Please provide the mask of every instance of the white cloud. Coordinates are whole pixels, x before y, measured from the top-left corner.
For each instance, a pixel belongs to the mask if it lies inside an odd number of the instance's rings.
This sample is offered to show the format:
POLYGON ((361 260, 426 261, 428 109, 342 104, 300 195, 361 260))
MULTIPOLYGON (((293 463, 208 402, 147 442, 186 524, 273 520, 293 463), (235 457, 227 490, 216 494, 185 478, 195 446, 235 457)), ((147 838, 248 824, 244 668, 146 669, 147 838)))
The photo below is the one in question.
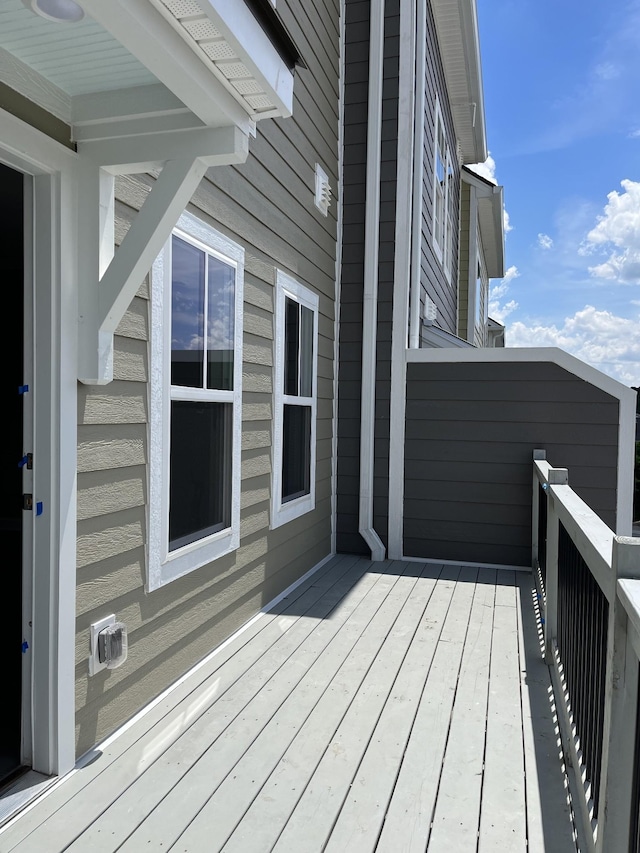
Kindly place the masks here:
POLYGON ((511 231, 513 227, 510 223, 510 218, 508 212, 503 208, 503 216, 504 230, 505 234, 511 231))
POLYGON ((627 283, 640 283, 640 183, 626 179, 620 182, 624 192, 613 191, 607 195, 608 200, 603 215, 598 217, 597 225, 588 233, 581 254, 587 254, 598 250, 610 252, 606 260, 589 268, 590 273, 595 277, 627 283))
POLYGON ((538 233, 538 244, 542 249, 546 250, 550 250, 553 246, 553 240, 550 236, 543 233, 538 233))
POLYGON ((489 297, 488 313, 491 318, 503 323, 506 317, 518 308, 518 304, 515 300, 511 300, 502 306, 501 301, 508 293, 512 281, 520 275, 517 266, 513 265, 507 269, 504 277, 499 282, 491 287, 489 297))
POLYGON ((595 65, 594 72, 595 77, 604 80, 612 80, 618 78, 621 72, 619 67, 611 61, 606 61, 595 65))
POLYGON ((486 160, 482 163, 472 164, 468 166, 469 169, 490 182, 497 185, 496 172, 496 164, 494 159, 489 152, 486 160))
POLYGON ((640 386, 640 318, 624 318, 588 305, 572 316, 565 318, 562 324, 545 325, 539 322, 529 325, 519 321, 509 324, 507 331, 507 345, 517 347, 537 347, 554 346, 563 349, 629 386, 640 386))
POLYGON ((630 132, 628 135, 631 138, 640 138, 640 128, 630 132))

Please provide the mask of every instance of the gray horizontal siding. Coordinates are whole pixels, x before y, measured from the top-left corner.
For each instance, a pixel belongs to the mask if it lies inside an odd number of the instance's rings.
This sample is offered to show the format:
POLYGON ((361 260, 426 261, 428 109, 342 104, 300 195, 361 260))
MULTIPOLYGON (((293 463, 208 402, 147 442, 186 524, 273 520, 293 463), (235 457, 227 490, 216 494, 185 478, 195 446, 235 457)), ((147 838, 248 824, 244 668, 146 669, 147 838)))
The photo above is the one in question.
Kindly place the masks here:
POLYGON ((453 189, 454 193, 454 210, 459 211, 460 187, 460 168, 457 160, 456 139, 444 75, 431 3, 427 3, 426 34, 427 42, 425 80, 425 98, 423 172, 421 277, 421 302, 424 306, 426 295, 437 305, 436 325, 455 334, 458 326, 457 311, 458 253, 458 220, 455 224, 453 239, 453 256, 451 282, 447 281, 442 264, 436 255, 433 246, 433 190, 435 151, 436 102, 438 99, 443 118, 454 171, 453 189))
POLYGON ((572 487, 610 527, 615 528, 617 481, 619 401, 553 363, 511 363, 493 364, 409 364, 407 372, 407 400, 405 446, 404 551, 408 556, 530 566, 531 528, 532 450, 545 449, 551 465, 568 468, 572 487))
MULTIPOLYGON (((149 290, 143 284, 119 327, 115 345, 115 381, 108 386, 79 388, 77 654, 76 663, 77 749, 80 754, 119 725, 181 675, 285 588, 330 552, 335 299, 338 163, 339 19, 335 0, 310 4, 297 0, 278 0, 278 11, 303 54, 307 68, 296 71, 293 118, 259 122, 244 165, 210 168, 193 197, 189 209, 245 249, 245 275, 243 358, 243 414, 240 549, 149 594, 145 593, 147 520, 149 290), (318 383, 316 463, 316 508, 309 514, 269 531, 272 455, 274 291, 277 269, 283 269, 319 295, 318 383), (87 661, 89 624, 113 611, 129 628, 129 657, 124 667, 89 678, 87 661), (314 169, 318 161, 328 173, 335 197, 327 218, 314 207, 314 169)), ((154 183, 152 176, 130 176, 117 181, 116 243, 121 242, 154 183)))
POLYGON ((364 236, 366 183, 369 50, 369 0, 345 0, 345 54, 344 87, 345 107, 344 140, 343 215, 340 318, 340 357, 338 377, 338 432, 336 545, 339 552, 367 554, 368 550, 358 531, 358 523, 361 385, 362 369, 362 338, 364 259, 364 236))

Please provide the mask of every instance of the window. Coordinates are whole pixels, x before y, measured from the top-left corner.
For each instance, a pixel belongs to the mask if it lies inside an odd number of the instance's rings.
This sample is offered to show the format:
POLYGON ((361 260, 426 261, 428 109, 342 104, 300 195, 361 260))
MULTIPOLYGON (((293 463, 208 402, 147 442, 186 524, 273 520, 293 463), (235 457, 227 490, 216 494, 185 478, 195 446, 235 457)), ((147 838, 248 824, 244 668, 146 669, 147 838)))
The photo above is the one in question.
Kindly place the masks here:
POLYGON ((279 270, 276 283, 275 393, 271 527, 277 527, 313 509, 315 505, 315 470, 318 296, 279 270))
POLYGON ((437 101, 436 106, 434 172, 433 242, 437 257, 441 261, 448 281, 452 282, 453 254, 453 236, 457 220, 454 199, 454 174, 453 163, 447 142, 446 133, 439 102, 437 101))
POLYGON ((239 547, 241 409, 243 250, 197 218, 185 212, 152 270, 152 358, 150 427, 149 568, 148 588, 152 590, 239 547))

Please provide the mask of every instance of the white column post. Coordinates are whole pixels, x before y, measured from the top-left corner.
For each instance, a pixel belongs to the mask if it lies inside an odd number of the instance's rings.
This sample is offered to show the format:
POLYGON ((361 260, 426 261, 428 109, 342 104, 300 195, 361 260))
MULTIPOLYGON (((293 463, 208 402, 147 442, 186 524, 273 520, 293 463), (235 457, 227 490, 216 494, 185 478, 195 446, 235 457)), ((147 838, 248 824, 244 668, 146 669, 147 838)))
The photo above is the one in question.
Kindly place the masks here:
POLYGON ((544 635, 545 639, 545 661, 552 666, 554 662, 554 654, 553 645, 557 637, 558 579, 558 551, 559 523, 554 501, 553 490, 553 485, 568 485, 568 468, 550 468, 548 474, 546 566, 546 582, 545 587, 546 599, 544 635))

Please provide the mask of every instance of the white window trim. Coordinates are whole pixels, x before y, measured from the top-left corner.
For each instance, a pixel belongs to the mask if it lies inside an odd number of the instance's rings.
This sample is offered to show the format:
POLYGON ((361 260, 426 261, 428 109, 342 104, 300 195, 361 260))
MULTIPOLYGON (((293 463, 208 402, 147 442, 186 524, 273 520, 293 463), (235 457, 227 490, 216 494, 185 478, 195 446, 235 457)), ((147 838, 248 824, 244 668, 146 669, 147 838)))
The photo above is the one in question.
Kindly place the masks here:
MULTIPOLYGON (((170 552, 168 544, 170 445, 170 402, 183 396, 182 388, 170 387, 171 350, 170 345, 171 313, 171 237, 153 265, 151 276, 151 358, 149 456, 148 569, 147 590, 152 591, 238 548, 240 536, 240 494, 242 422, 242 339, 244 264, 244 250, 200 219, 186 212, 180 218, 173 233, 186 241, 234 266, 236 270, 235 292, 234 377, 233 391, 202 392, 209 398, 233 403, 231 508, 231 526, 170 552)), ((189 400, 198 395, 197 389, 189 389, 189 400)))
POLYGON ((436 96, 436 103, 434 133, 433 182, 432 242, 435 254, 442 266, 448 283, 452 285, 453 249, 453 224, 449 222, 449 207, 451 203, 451 182, 448 174, 453 171, 453 162, 445 125, 441 109, 439 98, 436 96), (443 204, 443 235, 442 246, 437 240, 436 217, 436 196, 438 192, 437 184, 438 134, 441 125, 445 143, 444 162, 445 180, 443 204))
POLYGON ((276 277, 275 335, 274 410, 273 444, 272 449, 272 483, 270 528, 274 529, 313 510, 315 505, 316 461, 317 380, 318 348, 318 312, 319 300, 317 295, 285 273, 278 269, 276 277), (285 300, 287 296, 300 304, 312 310, 314 318, 313 329, 314 353, 313 351, 312 397, 291 397, 284 394, 284 378, 285 300), (311 406, 310 494, 283 503, 281 499, 282 483, 284 405, 288 403, 303 403, 311 406))

